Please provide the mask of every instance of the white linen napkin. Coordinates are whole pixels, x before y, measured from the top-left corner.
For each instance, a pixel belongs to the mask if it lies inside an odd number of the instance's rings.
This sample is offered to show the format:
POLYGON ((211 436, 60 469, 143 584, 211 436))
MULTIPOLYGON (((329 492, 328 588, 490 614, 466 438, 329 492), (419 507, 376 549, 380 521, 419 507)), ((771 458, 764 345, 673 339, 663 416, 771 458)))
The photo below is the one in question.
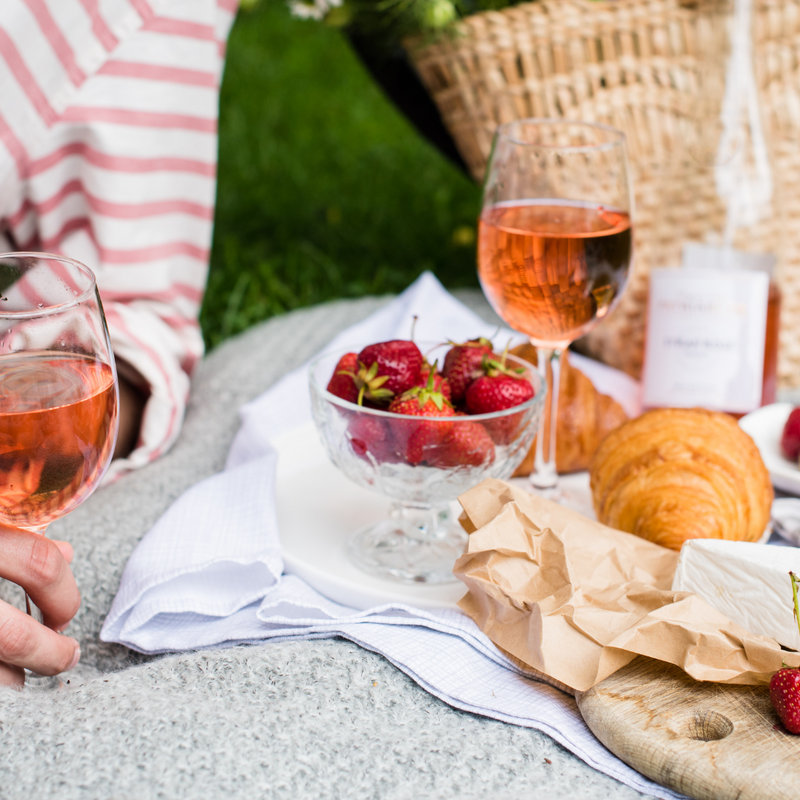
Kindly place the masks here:
MULTIPOLYGON (((100 637, 149 654, 263 640, 303 639, 342 636, 387 658, 428 691, 454 707, 545 732, 589 764, 640 791, 664 798, 681 797, 649 781, 609 753, 588 730, 572 697, 541 681, 503 655, 470 619, 458 610, 422 609, 399 603, 358 611, 325 598, 297 576, 284 574, 272 493, 263 489, 274 486, 276 455, 269 441, 311 418, 306 366, 288 374, 268 391, 241 409, 242 425, 230 451, 225 470, 187 490, 138 544, 124 571, 118 592, 100 637)), ((413 316, 417 315, 416 339, 440 341, 493 335, 495 330, 454 298, 427 272, 387 306, 337 336, 326 350, 343 350, 347 345, 408 337, 413 316)), ((593 380, 635 412, 639 385, 604 366, 589 364, 593 380)), ((570 356, 582 370, 585 360, 570 356)), ((508 331, 500 335, 521 337, 508 331)))

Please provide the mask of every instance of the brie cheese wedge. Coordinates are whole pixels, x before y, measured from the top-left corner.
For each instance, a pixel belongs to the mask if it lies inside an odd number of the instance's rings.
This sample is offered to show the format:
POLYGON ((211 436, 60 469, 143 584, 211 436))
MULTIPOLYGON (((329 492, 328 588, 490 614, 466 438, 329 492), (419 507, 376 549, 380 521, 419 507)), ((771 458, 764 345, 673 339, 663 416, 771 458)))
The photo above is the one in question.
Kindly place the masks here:
POLYGON ((711 539, 686 540, 682 548, 672 586, 672 590, 693 592, 731 620, 752 633, 769 636, 785 647, 800 651, 800 635, 793 613, 793 599, 789 570, 800 576, 800 548, 711 539))

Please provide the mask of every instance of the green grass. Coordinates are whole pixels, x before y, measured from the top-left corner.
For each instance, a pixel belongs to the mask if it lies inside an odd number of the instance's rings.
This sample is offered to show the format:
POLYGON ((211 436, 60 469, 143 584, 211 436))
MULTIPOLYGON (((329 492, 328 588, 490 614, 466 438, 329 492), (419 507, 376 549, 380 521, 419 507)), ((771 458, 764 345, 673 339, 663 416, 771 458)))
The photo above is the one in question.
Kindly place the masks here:
POLYGON ((425 269, 433 270, 447 287, 477 286, 473 240, 480 190, 420 137, 381 93, 339 32, 318 23, 292 19, 281 0, 263 0, 253 12, 241 12, 233 28, 221 96, 219 182, 210 275, 200 322, 209 348, 271 315, 336 298, 400 291, 425 269))

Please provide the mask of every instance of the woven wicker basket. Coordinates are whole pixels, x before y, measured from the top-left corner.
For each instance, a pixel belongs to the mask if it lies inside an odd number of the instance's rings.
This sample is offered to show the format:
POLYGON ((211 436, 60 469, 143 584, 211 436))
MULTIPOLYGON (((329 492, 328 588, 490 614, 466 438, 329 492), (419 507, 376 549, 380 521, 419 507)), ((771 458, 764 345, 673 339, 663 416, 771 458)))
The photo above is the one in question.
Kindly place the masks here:
MULTIPOLYGON (((642 367, 648 275, 651 266, 678 265, 685 240, 713 242, 713 234, 723 230, 726 212, 711 175, 675 153, 686 152, 684 137, 686 119, 696 120, 700 100, 718 108, 721 97, 709 96, 723 91, 731 4, 722 0, 613 0, 607 3, 584 0, 548 0, 470 16, 462 24, 459 36, 434 44, 406 43, 409 54, 476 180, 482 179, 496 124, 525 117, 560 117, 603 122, 624 130, 628 135, 636 199, 636 257, 631 283, 617 310, 584 341, 585 350, 637 377, 642 367)), ((800 0, 753 0, 754 65, 763 123, 769 145, 775 183, 772 205, 758 224, 738 231, 734 246, 751 251, 777 251, 779 259, 777 278, 783 292, 779 376, 782 386, 800 386, 800 0)), ((720 117, 707 116, 711 130, 720 117)))

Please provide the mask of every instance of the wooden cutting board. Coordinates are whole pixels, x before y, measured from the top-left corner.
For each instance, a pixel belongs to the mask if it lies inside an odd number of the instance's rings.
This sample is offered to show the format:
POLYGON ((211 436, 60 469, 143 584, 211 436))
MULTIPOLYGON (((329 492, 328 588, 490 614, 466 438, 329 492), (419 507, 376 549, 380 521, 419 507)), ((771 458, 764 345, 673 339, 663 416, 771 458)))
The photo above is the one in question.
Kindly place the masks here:
POLYGON ((656 782, 699 800, 782 800, 798 796, 800 783, 800 737, 786 732, 772 708, 766 687, 749 687, 697 682, 675 667, 645 658, 638 659, 577 698, 579 708, 589 727, 606 747, 627 763, 656 782))

